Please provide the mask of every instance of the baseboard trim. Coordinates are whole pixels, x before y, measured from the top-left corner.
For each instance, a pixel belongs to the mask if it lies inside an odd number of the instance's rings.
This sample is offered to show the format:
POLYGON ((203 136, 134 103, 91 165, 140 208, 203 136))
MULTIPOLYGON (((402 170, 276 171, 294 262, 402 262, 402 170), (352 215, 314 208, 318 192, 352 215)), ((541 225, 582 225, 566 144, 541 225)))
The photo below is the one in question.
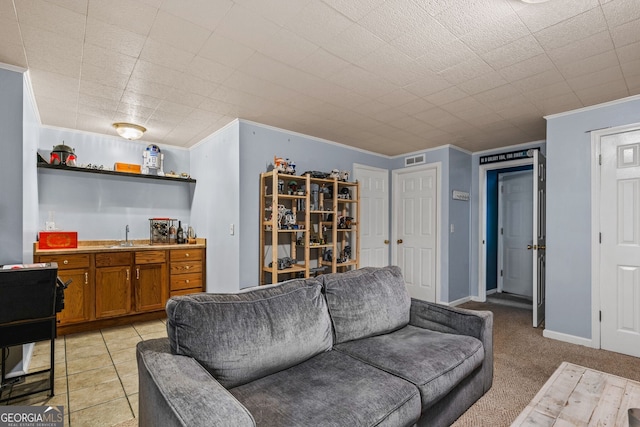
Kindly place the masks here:
POLYGON ((449 306, 453 307, 456 306, 457 306, 470 301, 472 300, 471 297, 465 297, 451 302, 445 303, 443 304, 449 306))
POLYGON ((589 339, 549 330, 544 328, 543 335, 544 337, 573 344, 580 345, 592 348, 600 348, 599 346, 595 346, 592 340, 593 339, 589 339))

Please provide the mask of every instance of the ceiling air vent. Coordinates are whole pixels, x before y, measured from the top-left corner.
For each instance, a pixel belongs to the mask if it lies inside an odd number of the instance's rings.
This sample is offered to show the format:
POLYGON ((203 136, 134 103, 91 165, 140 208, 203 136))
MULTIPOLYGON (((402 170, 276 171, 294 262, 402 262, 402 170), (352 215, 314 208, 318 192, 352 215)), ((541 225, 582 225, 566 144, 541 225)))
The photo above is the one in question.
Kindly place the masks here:
POLYGON ((412 166, 425 163, 425 155, 423 154, 405 158, 405 167, 412 166))

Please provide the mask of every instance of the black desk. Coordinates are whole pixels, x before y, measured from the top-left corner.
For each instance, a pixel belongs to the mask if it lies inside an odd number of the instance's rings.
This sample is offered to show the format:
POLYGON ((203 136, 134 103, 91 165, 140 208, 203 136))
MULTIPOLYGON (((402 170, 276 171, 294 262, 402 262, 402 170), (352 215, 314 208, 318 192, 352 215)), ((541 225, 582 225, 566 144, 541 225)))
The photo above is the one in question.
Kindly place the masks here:
POLYGON ((0 403, 37 393, 44 391, 50 391, 50 396, 54 396, 54 367, 56 328, 56 295, 57 263, 48 263, 46 264, 29 264, 26 268, 10 269, 0 269, 0 346, 2 350, 2 359, 0 395, 0 403), (50 340, 50 368, 25 374, 24 377, 45 373, 49 373, 48 387, 38 389, 9 397, 2 397, 2 392, 12 384, 6 382, 6 367, 4 361, 6 357, 7 347, 21 345, 46 340, 50 340))

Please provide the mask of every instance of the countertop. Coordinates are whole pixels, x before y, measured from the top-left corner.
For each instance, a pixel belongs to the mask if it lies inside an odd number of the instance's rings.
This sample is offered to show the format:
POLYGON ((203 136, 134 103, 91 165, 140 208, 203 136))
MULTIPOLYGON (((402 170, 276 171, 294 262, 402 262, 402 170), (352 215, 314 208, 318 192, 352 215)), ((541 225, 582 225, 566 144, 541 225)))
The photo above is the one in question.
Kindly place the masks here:
POLYGON ((96 253, 101 252, 134 251, 167 250, 174 249, 206 248, 206 239, 202 238, 197 238, 196 243, 184 244, 149 244, 149 239, 137 240, 133 240, 133 246, 120 246, 121 241, 117 240, 106 240, 78 241, 78 247, 66 249, 39 249, 38 242, 34 242, 34 255, 50 255, 63 254, 84 253, 91 252, 96 253))

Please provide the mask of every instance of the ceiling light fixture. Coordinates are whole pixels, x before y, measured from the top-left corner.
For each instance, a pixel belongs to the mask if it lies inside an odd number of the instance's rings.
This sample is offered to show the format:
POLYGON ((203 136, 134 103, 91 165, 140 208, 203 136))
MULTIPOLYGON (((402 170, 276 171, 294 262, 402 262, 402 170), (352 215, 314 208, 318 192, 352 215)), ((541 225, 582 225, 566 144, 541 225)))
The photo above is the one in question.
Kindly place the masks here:
POLYGON ((139 125, 129 123, 119 122, 112 125, 116 130, 117 133, 122 137, 129 140, 136 140, 142 137, 144 133, 147 129, 139 125))

